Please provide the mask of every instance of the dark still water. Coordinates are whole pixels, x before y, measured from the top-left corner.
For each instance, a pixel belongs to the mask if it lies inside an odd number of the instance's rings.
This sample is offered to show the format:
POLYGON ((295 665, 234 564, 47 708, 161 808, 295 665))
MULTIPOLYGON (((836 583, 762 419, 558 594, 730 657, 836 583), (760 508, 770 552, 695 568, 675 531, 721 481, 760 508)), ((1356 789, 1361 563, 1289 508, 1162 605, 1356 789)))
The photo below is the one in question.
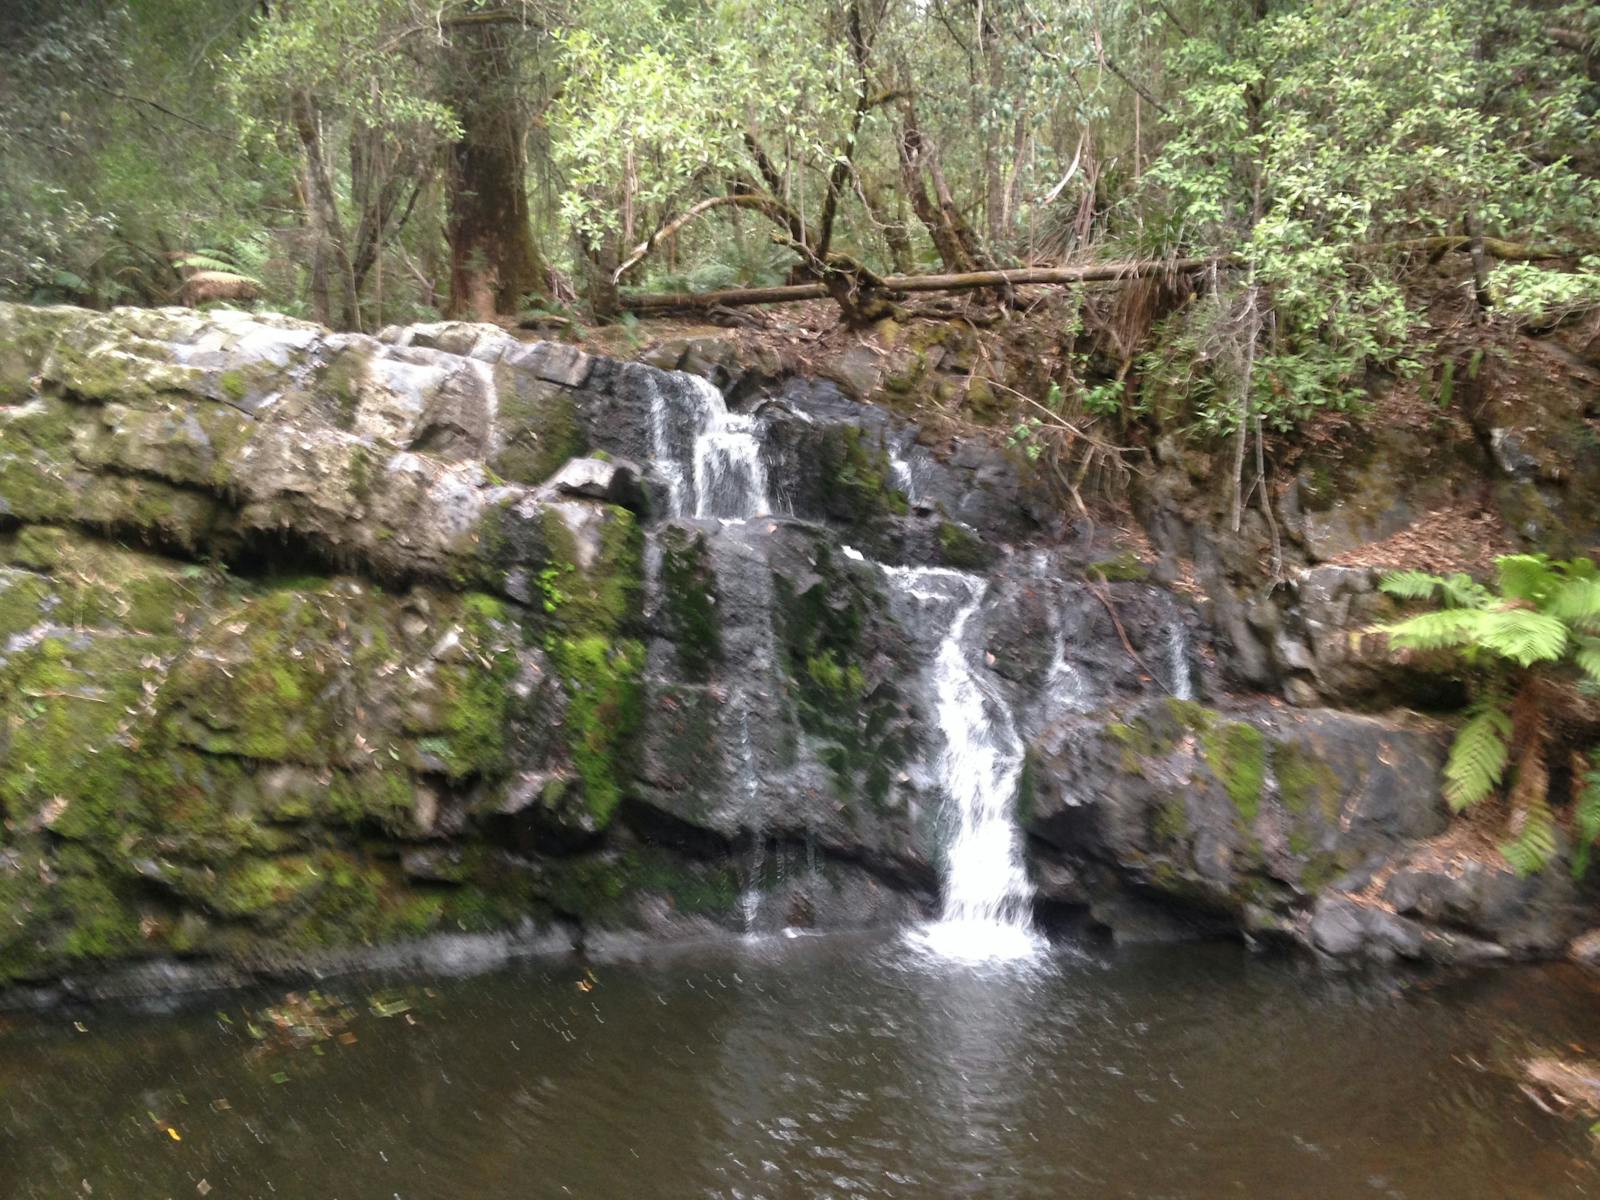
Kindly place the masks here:
POLYGON ((8 1018, 0 1028, 0 1197, 396 1200, 503 1200, 550 1197, 852 1197, 1315 1198, 1400 1197, 1416 1200, 1600 1196, 1587 1121, 1551 1118, 1523 1097, 1509 1072, 1523 1054, 1600 1045, 1600 994, 1587 977, 1562 969, 1502 971, 1448 983, 1331 975, 1222 946, 1175 947, 981 967, 933 961, 895 939, 838 936, 693 947, 629 963, 534 963, 475 978, 333 981, 316 1003, 242 995, 179 1014, 90 1013, 8 1018))

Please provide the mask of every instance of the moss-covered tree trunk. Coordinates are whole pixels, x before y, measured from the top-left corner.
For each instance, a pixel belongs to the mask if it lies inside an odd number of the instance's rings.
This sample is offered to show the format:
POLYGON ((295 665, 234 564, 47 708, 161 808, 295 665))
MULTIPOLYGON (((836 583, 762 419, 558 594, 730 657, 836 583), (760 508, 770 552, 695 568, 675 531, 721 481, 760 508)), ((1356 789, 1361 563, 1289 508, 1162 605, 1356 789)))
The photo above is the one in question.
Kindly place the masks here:
POLYGON ((463 133, 450 150, 448 237, 450 249, 450 315, 482 319, 518 312, 527 297, 547 295, 548 268, 533 236, 527 191, 524 140, 527 122, 517 87, 518 31, 485 24, 455 34, 454 105, 463 133))

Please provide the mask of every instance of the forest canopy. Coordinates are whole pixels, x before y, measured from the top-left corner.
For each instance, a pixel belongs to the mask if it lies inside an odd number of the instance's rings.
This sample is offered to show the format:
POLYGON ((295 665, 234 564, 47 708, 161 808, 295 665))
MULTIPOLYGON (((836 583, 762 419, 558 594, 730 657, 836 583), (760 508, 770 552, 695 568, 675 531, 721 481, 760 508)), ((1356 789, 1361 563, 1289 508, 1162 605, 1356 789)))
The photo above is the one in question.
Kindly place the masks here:
POLYGON ((1468 0, 330 0, 22 0, 0 18, 0 294, 97 306, 245 300, 353 330, 444 314, 491 318, 566 311, 605 320, 655 294, 810 283, 858 324, 884 313, 885 278, 1105 263, 1178 264, 1197 278, 1182 317, 1140 360, 1147 393, 1182 385, 1202 423, 1224 432, 1239 424, 1241 387, 1256 419, 1287 428, 1311 409, 1347 403, 1370 368, 1406 369, 1422 312, 1406 274, 1444 255, 1470 255, 1479 302, 1528 321, 1600 307, 1600 13, 1591 4, 1468 0), (1213 365, 1198 382, 1189 367, 1197 356, 1213 365))

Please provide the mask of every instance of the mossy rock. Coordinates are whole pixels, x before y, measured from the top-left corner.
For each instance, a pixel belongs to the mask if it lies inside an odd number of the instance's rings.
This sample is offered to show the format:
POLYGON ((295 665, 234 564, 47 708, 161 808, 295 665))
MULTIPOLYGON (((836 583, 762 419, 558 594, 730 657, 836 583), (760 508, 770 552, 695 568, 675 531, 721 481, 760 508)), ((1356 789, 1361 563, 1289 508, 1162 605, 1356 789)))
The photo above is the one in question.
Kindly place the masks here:
POLYGON ((144 825, 144 787, 162 783, 159 757, 142 753, 143 726, 138 715, 146 706, 147 684, 153 686, 181 646, 174 639, 140 635, 95 635, 67 633, 51 636, 12 656, 0 670, 0 708, 8 734, 0 777, 0 814, 10 821, 44 820, 59 837, 115 844, 129 828, 144 825))
POLYGON ((1263 790, 1266 781, 1268 742, 1260 730, 1244 722, 1216 722, 1204 732, 1202 739, 1208 766, 1221 783, 1237 811, 1241 829, 1248 831, 1253 825, 1260 810, 1263 790))
POLYGON ((83 311, 63 306, 47 307, 0 303, 0 406, 19 404, 27 400, 34 392, 33 382, 50 350, 61 335, 81 319, 83 311))
POLYGON ((1111 558, 1087 564, 1084 569, 1084 573, 1088 578, 1109 582, 1144 582, 1149 578, 1150 568, 1142 562, 1130 551, 1124 551, 1111 558))
POLYGON ((678 666, 688 680, 703 681, 711 676, 721 655, 720 627, 716 611, 716 578, 702 532, 668 525, 659 534, 661 557, 660 579, 662 632, 675 644, 678 666))
POLYGON ((841 795, 883 805, 894 774, 914 749, 915 732, 903 708, 890 661, 898 634, 888 615, 886 599, 872 577, 859 574, 824 542, 815 546, 811 574, 796 581, 774 570, 773 587, 783 667, 793 687, 801 728, 823 741, 819 754, 831 770, 841 795))
POLYGON ((660 899, 677 915, 704 917, 731 925, 738 911, 739 889, 738 876, 728 861, 695 862, 651 846, 632 846, 619 850, 556 861, 545 867, 542 894, 552 908, 589 926, 599 928, 626 928, 638 925, 640 902, 660 899))
POLYGON ((981 571, 991 566, 997 557, 997 552, 985 544, 979 536, 966 526, 949 520, 940 520, 937 531, 937 539, 941 564, 952 569, 966 571, 981 571))
POLYGON ((896 486, 887 448, 880 437, 858 427, 841 425, 831 429, 818 447, 815 461, 807 466, 816 473, 817 490, 827 518, 851 528, 872 528, 893 517, 906 515, 910 504, 903 492, 896 486))
MULTIPOLYGON (((58 527, 28 526, 9 539, 0 539, 0 561, 30 572, 31 578, 13 575, 13 586, 39 598, 41 614, 55 623, 76 628, 93 627, 174 636, 191 627, 198 614, 239 589, 217 571, 197 565, 184 565, 141 551, 126 550, 105 541, 58 527)), ((0 599, 0 630, 23 617, 9 615, 10 600, 0 599)))
POLYGON ((494 367, 498 406, 495 423, 503 438, 500 449, 489 462, 490 469, 507 481, 536 485, 548 480, 568 459, 583 455, 588 443, 572 391, 501 363, 494 367))

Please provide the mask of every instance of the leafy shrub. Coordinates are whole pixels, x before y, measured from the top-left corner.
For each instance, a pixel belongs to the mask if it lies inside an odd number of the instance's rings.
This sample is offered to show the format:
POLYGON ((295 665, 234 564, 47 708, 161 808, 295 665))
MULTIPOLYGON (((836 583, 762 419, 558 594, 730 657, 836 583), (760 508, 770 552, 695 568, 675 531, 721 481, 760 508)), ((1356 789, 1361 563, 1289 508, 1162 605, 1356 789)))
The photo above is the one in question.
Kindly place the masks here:
MULTIPOLYGON (((1524 874, 1542 869, 1556 853, 1556 821, 1549 803, 1549 757, 1559 747, 1552 730, 1573 692, 1600 688, 1600 572, 1588 558, 1559 561, 1541 554, 1498 557, 1495 590, 1461 574, 1441 576, 1418 571, 1400 571, 1384 576, 1381 590, 1400 599, 1433 601, 1442 607, 1379 627, 1397 649, 1452 651, 1469 672, 1474 700, 1451 748, 1445 771, 1445 798, 1458 812, 1508 787, 1513 837, 1500 847, 1513 868, 1524 874)), ((1580 841, 1573 868, 1579 874, 1587 867, 1589 847, 1600 834, 1600 773, 1592 753, 1573 753, 1574 825, 1580 841)))

